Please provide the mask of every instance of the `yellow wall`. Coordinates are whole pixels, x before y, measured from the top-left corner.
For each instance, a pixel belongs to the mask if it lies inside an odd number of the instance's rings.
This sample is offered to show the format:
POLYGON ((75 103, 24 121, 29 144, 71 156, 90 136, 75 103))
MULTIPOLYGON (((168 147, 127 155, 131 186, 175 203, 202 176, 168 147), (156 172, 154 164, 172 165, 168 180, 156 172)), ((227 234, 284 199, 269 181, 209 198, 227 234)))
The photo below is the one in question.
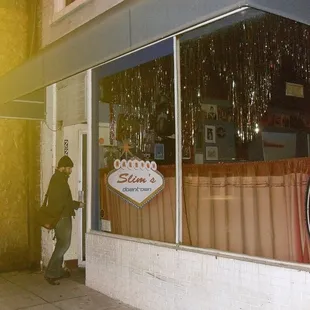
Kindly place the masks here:
MULTIPOLYGON (((29 266, 29 262, 34 259, 33 249, 33 230, 28 227, 29 219, 33 219, 33 208, 38 204, 39 196, 39 156, 40 130, 38 122, 22 120, 6 120, 0 118, 0 237, 0 271, 25 268, 29 266)), ((4 1, 0 0, 0 76, 4 74, 27 59, 28 55, 27 40, 27 30, 28 24, 26 0, 8 0, 4 1)))

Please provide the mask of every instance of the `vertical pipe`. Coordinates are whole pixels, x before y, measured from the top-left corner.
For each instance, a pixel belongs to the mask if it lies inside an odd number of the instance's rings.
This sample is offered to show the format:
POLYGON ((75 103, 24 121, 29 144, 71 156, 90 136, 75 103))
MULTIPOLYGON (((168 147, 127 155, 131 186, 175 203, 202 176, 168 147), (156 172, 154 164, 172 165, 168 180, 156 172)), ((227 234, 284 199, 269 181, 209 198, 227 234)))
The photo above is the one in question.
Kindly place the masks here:
POLYGON ((181 96, 180 63, 180 44, 179 40, 176 36, 173 38, 174 52, 174 95, 175 103, 174 107, 175 111, 175 142, 176 150, 175 154, 176 166, 176 203, 176 244, 178 245, 182 243, 182 209, 183 211, 182 202, 183 204, 182 195, 183 190, 182 185, 182 137, 181 110, 181 96))

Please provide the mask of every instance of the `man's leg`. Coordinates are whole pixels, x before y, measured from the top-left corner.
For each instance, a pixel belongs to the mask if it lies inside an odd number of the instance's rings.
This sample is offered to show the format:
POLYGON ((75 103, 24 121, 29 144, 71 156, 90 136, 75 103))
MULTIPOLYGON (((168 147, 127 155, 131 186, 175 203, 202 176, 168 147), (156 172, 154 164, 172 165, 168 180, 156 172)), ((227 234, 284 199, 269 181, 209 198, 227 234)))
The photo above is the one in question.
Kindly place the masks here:
POLYGON ((62 267, 64 254, 66 253, 70 246, 71 240, 72 227, 72 223, 71 216, 67 218, 62 218, 58 223, 55 229, 56 245, 53 253, 45 273, 45 277, 47 281, 51 284, 60 284, 55 282, 55 280, 61 278, 63 275, 63 271, 62 267))

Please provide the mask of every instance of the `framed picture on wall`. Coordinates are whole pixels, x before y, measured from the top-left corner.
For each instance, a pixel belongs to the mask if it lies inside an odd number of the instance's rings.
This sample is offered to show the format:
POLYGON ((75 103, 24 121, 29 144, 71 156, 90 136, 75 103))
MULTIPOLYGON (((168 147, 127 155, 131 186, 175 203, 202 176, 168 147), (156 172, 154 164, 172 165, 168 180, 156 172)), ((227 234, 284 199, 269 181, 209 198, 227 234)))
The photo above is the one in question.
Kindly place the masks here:
POLYGON ((207 113, 207 119, 212 120, 217 120, 218 118, 218 112, 217 105, 212 105, 208 104, 206 105, 207 113))
POLYGON ((205 128, 205 141, 206 143, 210 143, 215 144, 216 142, 216 130, 215 126, 206 125, 205 128))
POLYGON ((218 160, 218 147, 214 146, 206 146, 206 159, 207 161, 218 160))

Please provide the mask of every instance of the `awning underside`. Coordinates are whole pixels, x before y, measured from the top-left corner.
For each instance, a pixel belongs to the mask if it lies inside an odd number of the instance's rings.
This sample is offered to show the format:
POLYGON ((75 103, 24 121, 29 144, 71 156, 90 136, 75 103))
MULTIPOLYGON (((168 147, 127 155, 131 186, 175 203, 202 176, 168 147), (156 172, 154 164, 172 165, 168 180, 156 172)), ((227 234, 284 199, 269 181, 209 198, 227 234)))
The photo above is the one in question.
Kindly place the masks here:
POLYGON ((40 90, 36 91, 21 97, 8 102, 0 104, 0 118, 26 119, 33 120, 45 120, 45 89, 40 90))

